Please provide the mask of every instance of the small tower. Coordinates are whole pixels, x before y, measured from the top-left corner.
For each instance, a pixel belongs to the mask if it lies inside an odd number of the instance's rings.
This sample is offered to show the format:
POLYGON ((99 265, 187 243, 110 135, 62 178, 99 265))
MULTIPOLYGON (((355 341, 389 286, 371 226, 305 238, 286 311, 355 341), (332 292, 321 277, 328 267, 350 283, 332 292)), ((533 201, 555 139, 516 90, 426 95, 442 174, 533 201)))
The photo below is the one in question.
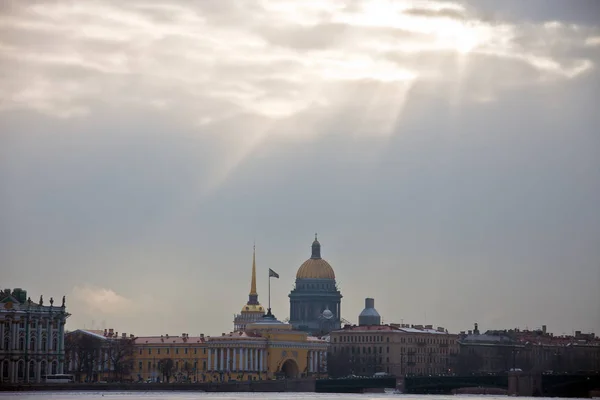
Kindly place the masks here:
POLYGON ((360 313, 359 318, 359 326, 380 325, 381 323, 381 317, 377 311, 374 307, 374 298, 365 298, 365 306, 364 310, 360 313))
POLYGON ((251 286, 248 301, 242 308, 241 313, 234 317, 234 331, 243 331, 246 329, 246 325, 254 322, 262 318, 265 313, 264 307, 258 302, 258 295, 256 287, 256 267, 255 246, 253 252, 252 270, 251 281, 251 286))

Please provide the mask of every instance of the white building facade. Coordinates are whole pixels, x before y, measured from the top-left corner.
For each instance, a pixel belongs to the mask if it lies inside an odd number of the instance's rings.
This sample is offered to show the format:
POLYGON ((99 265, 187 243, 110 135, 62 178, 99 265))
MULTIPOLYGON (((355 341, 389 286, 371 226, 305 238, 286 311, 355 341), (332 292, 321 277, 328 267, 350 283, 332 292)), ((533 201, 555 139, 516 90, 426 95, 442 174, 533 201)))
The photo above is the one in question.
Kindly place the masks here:
POLYGON ((0 383, 33 383, 42 382, 43 375, 63 373, 65 360, 64 340, 65 322, 69 315, 66 311, 64 296, 60 305, 55 306, 52 297, 49 301, 49 305, 44 305, 42 296, 37 304, 28 298, 25 290, 19 288, 11 290, 7 288, 0 292, 0 383))

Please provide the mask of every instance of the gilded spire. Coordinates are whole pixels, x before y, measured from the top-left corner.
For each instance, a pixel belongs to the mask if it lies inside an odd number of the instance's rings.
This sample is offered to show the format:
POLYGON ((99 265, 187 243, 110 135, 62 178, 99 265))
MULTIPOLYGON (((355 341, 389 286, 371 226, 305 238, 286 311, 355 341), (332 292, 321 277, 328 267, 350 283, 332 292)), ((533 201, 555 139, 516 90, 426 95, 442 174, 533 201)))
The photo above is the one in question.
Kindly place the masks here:
POLYGON ((253 255, 252 270, 251 285, 250 296, 257 296, 256 281, 256 270, 255 251, 255 244, 253 250, 253 255))

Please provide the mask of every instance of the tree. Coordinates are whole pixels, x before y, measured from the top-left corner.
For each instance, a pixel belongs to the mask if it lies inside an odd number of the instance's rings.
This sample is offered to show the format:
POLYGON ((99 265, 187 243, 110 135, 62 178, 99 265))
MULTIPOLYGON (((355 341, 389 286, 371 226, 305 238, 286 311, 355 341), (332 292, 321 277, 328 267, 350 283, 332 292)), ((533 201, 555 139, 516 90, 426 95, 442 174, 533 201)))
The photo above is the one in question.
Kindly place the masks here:
POLYGON ((125 376, 131 372, 134 352, 134 342, 132 338, 120 338, 116 337, 109 340, 107 351, 110 362, 113 369, 115 380, 123 380, 125 376))
POLYGON ((173 360, 170 358, 164 358, 158 361, 158 368, 163 378, 163 381, 168 383, 173 373, 174 365, 173 360))
POLYGON ((186 381, 189 381, 190 379, 190 373, 192 372, 192 368, 191 364, 187 361, 185 361, 183 367, 183 372, 185 373, 186 381))
POLYGON ((65 348, 66 364, 71 367, 70 372, 74 374, 77 381, 81 382, 84 373, 87 381, 91 381, 95 379, 94 372, 97 368, 102 346, 102 341, 92 336, 80 331, 76 331, 65 334, 65 348))

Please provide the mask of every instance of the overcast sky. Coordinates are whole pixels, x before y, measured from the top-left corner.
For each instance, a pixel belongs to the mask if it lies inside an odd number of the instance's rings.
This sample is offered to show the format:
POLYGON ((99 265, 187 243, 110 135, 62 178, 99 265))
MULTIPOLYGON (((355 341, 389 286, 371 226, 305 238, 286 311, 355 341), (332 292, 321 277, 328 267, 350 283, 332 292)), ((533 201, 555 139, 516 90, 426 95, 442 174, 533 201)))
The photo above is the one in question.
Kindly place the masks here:
POLYGON ((475 321, 485 329, 542 327, 559 334, 578 330, 600 332, 600 6, 598 0, 458 1, 188 1, 182 0, 30 1, 4 0, 0 5, 0 286, 25 288, 33 299, 67 296, 70 328, 109 328, 133 334, 218 334, 232 330, 232 317, 248 299, 253 244, 256 240, 259 299, 266 305, 268 267, 282 276, 272 282, 273 313, 282 320, 290 314, 288 296, 298 267, 309 255, 314 233, 319 232, 323 257, 333 265, 342 293, 342 317, 355 323, 367 297, 374 297, 385 322, 441 325, 454 332, 470 329, 475 321))

